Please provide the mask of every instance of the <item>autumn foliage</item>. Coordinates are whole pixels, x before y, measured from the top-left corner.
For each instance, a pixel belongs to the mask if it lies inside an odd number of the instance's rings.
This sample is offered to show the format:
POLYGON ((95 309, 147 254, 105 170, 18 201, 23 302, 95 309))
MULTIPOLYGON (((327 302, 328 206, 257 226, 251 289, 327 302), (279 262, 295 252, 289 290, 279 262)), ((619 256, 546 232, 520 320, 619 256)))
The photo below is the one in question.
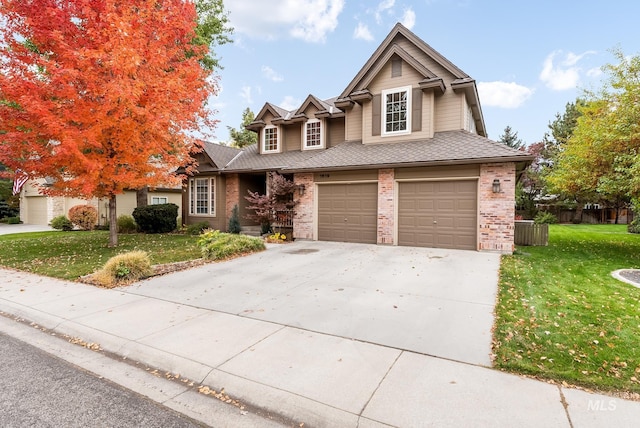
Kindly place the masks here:
POLYGON ((215 90, 215 85, 199 62, 209 51, 206 45, 194 43, 197 18, 194 3, 186 0, 0 0, 0 12, 4 27, 0 38, 0 162, 15 170, 19 168, 28 172, 31 177, 51 177, 54 183, 47 193, 86 197, 101 197, 115 201, 115 195, 126 190, 177 182, 174 172, 178 166, 192 166, 190 154, 198 150, 198 142, 190 135, 204 125, 211 130, 214 124, 208 118, 207 99, 215 90))
POLYGON ((73 225, 77 226, 83 230, 93 230, 97 223, 98 217, 98 213, 95 207, 88 205, 77 205, 70 208, 68 213, 69 219, 73 225))

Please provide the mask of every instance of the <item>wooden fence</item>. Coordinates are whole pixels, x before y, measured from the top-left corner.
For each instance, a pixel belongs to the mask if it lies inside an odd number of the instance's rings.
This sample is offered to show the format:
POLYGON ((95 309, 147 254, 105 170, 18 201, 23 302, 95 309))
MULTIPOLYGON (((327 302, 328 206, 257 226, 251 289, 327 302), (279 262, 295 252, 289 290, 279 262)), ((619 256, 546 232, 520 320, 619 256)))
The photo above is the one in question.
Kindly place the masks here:
POLYGON ((536 224, 531 220, 517 220, 515 223, 515 235, 514 237, 515 245, 536 246, 547 246, 548 244, 549 229, 548 224, 536 224))

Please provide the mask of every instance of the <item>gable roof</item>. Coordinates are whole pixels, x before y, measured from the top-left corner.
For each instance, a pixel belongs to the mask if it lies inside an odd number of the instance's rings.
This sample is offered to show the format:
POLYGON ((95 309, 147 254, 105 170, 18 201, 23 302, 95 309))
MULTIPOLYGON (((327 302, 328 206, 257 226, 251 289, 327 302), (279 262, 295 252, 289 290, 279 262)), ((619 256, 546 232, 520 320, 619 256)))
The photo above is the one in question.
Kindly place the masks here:
MULTIPOLYGON (((340 93, 339 99, 347 97, 358 87, 361 82, 376 63, 385 61, 379 61, 382 59, 387 59, 386 51, 395 51, 400 47, 392 43, 399 34, 412 43, 425 54, 430 57, 453 75, 455 79, 460 79, 469 78, 469 76, 438 52, 412 32, 405 27, 401 23, 397 23, 365 64, 341 94, 340 93)), ((436 77, 432 72, 432 76, 425 75, 425 77, 436 77)), ((415 67, 411 61, 406 61, 410 64, 415 67)), ((413 58, 408 54, 405 50, 406 55, 413 58)), ((398 53, 402 58, 406 60, 402 55, 398 53)))
POLYGON ((419 84, 422 89, 434 88, 440 95, 446 89, 441 77, 436 75, 419 61, 396 43, 397 37, 403 37, 452 75, 451 88, 456 92, 461 91, 465 93, 469 105, 472 109, 474 114, 477 132, 482 136, 486 136, 486 128, 481 108, 475 80, 434 49, 415 34, 398 22, 387 36, 337 99, 337 106, 346 107, 354 101, 363 96, 363 92, 368 92, 367 87, 386 63, 396 54, 425 78, 419 84))
POLYGON ((203 141, 203 148, 204 152, 209 159, 215 167, 220 170, 224 169, 230 162, 242 152, 242 150, 234 147, 226 146, 220 144, 203 141))

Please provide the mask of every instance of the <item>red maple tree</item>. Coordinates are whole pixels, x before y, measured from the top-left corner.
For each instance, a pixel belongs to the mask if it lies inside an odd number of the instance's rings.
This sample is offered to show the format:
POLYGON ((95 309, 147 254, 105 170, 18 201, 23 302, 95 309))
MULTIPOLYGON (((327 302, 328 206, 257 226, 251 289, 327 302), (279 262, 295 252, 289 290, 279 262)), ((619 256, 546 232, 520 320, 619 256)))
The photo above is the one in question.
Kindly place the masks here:
POLYGON ((22 169, 32 178, 49 177, 53 183, 46 194, 105 198, 109 199, 110 246, 117 245, 115 199, 124 190, 147 186, 154 187, 179 181, 174 172, 178 166, 194 166, 190 154, 198 151, 199 143, 193 136, 195 130, 213 129, 214 123, 206 106, 208 97, 216 91, 216 82, 198 62, 208 53, 208 47, 194 42, 197 17, 193 0, 0 0, 0 14, 4 27, 0 35, 0 161, 13 170, 22 169))

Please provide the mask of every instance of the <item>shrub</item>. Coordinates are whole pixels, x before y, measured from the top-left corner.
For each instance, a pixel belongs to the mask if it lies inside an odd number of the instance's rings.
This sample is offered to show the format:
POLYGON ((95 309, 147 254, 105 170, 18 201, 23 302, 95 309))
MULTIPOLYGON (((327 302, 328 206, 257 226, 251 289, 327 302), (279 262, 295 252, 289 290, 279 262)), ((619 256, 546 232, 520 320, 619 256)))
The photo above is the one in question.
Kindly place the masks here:
POLYGON ((98 214, 96 208, 90 205, 77 205, 70 208, 68 213, 68 217, 71 222, 76 226, 83 230, 92 230, 95 228, 98 218, 98 214))
POLYGON ((133 217, 134 216, 124 214, 117 217, 117 229, 118 233, 134 233, 137 231, 138 227, 133 217))
POLYGON ((50 223, 50 226, 56 230, 69 231, 73 230, 73 225, 71 221, 65 216, 64 215, 60 215, 58 216, 53 218, 50 223))
POLYGON ((239 219, 239 208, 237 204, 233 206, 232 212, 229 220, 228 229, 229 233, 238 234, 240 233, 241 229, 241 227, 239 219))
POLYGON ((226 233, 222 233, 217 230, 208 230, 201 234, 197 244, 201 247, 203 258, 213 260, 218 260, 227 258, 236 255, 249 253, 263 250, 266 248, 263 240, 259 238, 250 236, 226 233))
POLYGON ((209 228, 210 227, 209 223, 205 221, 201 221, 193 224, 187 225, 186 230, 187 234, 195 236, 196 235, 200 235, 204 230, 209 228))
POLYGON ((541 211, 537 213, 534 219, 534 223, 537 224, 554 224, 558 223, 558 220, 556 216, 550 212, 546 211, 541 211))
POLYGON ((627 226, 628 233, 632 233, 636 234, 640 233, 640 216, 636 216, 627 226))
POLYGON ((176 221, 178 212, 178 205, 171 203, 166 204, 157 204, 134 208, 133 216, 140 230, 146 233, 166 233, 174 231, 177 225, 176 221))
POLYGON ((14 217, 7 217, 6 220, 7 220, 7 224, 21 224, 20 217, 16 216, 14 217))
POLYGON ((133 251, 126 253, 120 254, 113 257, 107 261, 102 269, 94 274, 93 277, 100 285, 109 288, 130 283, 149 276, 153 274, 150 259, 146 252, 142 251, 133 251))

